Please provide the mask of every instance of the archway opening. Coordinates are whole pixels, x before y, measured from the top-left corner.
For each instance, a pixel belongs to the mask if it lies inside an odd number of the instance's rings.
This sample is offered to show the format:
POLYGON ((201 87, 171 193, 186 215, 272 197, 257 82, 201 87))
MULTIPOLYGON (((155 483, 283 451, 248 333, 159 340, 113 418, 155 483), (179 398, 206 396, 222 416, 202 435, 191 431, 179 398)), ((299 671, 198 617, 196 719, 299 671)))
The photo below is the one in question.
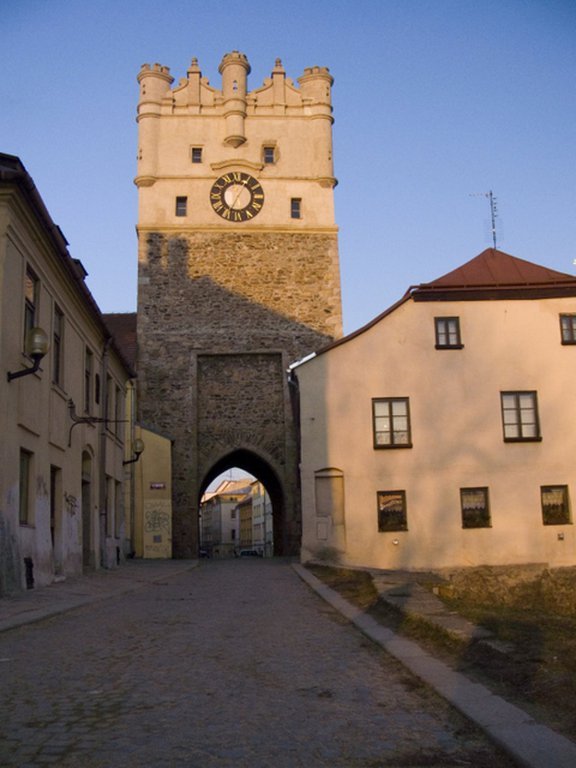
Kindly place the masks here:
POLYGON ((283 490, 278 476, 270 464, 255 453, 245 450, 237 450, 223 457, 214 464, 202 481, 199 494, 199 537, 201 557, 235 557, 254 556, 271 557, 285 554, 285 502, 283 490))

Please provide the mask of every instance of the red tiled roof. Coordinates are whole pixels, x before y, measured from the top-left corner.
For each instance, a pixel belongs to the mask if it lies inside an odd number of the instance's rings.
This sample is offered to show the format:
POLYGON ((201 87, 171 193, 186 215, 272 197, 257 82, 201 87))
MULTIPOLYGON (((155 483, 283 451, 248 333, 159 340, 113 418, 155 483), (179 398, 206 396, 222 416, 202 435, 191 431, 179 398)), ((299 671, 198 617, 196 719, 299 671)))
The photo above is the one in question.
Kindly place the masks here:
POLYGON ((104 321, 116 344, 133 369, 135 368, 137 355, 137 317, 136 313, 108 313, 103 315, 104 321))
MULTIPOLYGON (((309 358, 323 354, 333 348, 345 344, 373 327, 407 301, 451 301, 474 300, 529 299, 561 297, 576 297, 576 276, 556 271, 510 255, 490 247, 463 265, 431 282, 411 286, 400 300, 362 327, 342 338, 336 340, 317 351, 309 358)), ((305 363, 306 359, 299 363, 305 363)))
POLYGON ((456 269, 429 283, 417 286, 424 289, 437 288, 496 287, 560 285, 569 283, 576 284, 576 276, 560 272, 523 260, 498 250, 491 248, 486 250, 456 269))

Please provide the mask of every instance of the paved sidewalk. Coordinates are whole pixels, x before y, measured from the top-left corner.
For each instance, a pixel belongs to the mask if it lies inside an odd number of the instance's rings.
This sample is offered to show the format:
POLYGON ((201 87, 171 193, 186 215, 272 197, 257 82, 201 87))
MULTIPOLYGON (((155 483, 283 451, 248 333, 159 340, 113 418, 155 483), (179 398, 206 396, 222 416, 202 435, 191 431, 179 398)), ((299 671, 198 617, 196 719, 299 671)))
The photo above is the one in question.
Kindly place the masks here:
POLYGON ((38 588, 0 599, 0 632, 11 629, 69 611, 84 605, 94 603, 112 596, 127 593, 196 567, 199 562, 195 560, 128 560, 117 568, 109 570, 98 570, 88 574, 52 583, 48 586, 38 588))
MULTIPOLYGON (((301 565, 293 565, 294 569, 311 588, 350 621, 367 636, 398 660, 414 674, 434 689, 459 711, 476 724, 520 765, 529 768, 574 768, 576 764, 576 744, 545 726, 536 723, 526 712, 495 695, 483 685, 472 682, 422 649, 414 642, 397 635, 348 602, 318 579, 301 565)), ((425 616, 427 612, 441 624, 444 617, 434 599, 427 599, 417 590, 406 589, 404 594, 398 593, 398 583, 394 586, 388 579, 388 589, 397 592, 397 607, 402 608, 402 599, 409 603, 412 596, 411 610, 425 616)), ((454 628, 460 633, 474 633, 474 625, 460 625, 456 622, 454 628)))

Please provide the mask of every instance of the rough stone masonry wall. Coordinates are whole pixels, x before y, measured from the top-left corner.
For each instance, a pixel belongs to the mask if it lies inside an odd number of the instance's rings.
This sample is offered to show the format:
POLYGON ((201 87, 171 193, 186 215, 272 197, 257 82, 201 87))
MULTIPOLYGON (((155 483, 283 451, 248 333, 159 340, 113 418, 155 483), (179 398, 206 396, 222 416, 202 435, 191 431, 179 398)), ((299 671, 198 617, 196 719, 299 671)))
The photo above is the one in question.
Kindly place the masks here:
POLYGON ((175 551, 182 556, 195 553, 197 526, 193 518, 199 487, 212 462, 234 450, 256 448, 277 470, 287 498, 294 506, 297 502, 297 440, 286 387, 286 366, 327 343, 342 333, 336 234, 195 232, 183 234, 142 233, 139 278, 138 335, 138 360, 140 417, 144 424, 154 426, 173 438, 174 535, 175 551))
POLYGON ((281 355, 252 353, 254 354, 199 356, 197 384, 198 398, 198 451, 200 458, 200 473, 207 472, 215 458, 219 458, 231 445, 256 447, 262 455, 270 457, 278 467, 284 467, 285 456, 286 427, 282 359, 281 355))
POLYGON ((152 334, 159 334, 160 340, 181 335, 184 328, 194 348, 213 349, 215 345, 223 349, 282 349, 295 360, 341 335, 341 308, 336 234, 276 233, 229 233, 196 232, 170 237, 157 233, 143 235, 146 240, 145 256, 140 265, 140 285, 141 303, 145 308, 142 330, 150 344, 152 334), (142 278, 151 278, 148 285, 142 286, 142 278))
POLYGON ((439 588, 439 592, 451 597, 470 601, 480 605, 499 605, 536 610, 564 615, 576 616, 576 568, 570 567, 549 569, 546 565, 529 565, 469 568, 443 575, 449 582, 439 588))

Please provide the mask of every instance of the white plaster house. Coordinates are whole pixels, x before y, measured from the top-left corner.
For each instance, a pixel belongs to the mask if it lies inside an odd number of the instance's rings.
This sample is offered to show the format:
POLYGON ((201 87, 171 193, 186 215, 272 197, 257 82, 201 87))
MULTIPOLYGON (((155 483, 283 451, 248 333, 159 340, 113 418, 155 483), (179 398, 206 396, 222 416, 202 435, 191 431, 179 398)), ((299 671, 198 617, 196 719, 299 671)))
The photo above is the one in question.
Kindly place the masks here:
POLYGON ((65 238, 48 213, 30 175, 17 157, 0 153, 0 435, 0 594, 47 583, 90 568, 112 567, 123 557, 124 418, 125 386, 133 374, 116 347, 93 298, 85 284, 83 266, 69 255, 65 238), (29 346, 31 338, 37 340, 34 348, 29 346))
POLYGON ((351 565, 385 569, 436 569, 484 565, 543 564, 551 567, 576 565, 576 543, 572 506, 576 493, 576 279, 490 248, 454 271, 430 283, 410 288, 401 300, 362 329, 326 347, 293 368, 300 386, 303 527, 301 560, 328 559, 351 565))

